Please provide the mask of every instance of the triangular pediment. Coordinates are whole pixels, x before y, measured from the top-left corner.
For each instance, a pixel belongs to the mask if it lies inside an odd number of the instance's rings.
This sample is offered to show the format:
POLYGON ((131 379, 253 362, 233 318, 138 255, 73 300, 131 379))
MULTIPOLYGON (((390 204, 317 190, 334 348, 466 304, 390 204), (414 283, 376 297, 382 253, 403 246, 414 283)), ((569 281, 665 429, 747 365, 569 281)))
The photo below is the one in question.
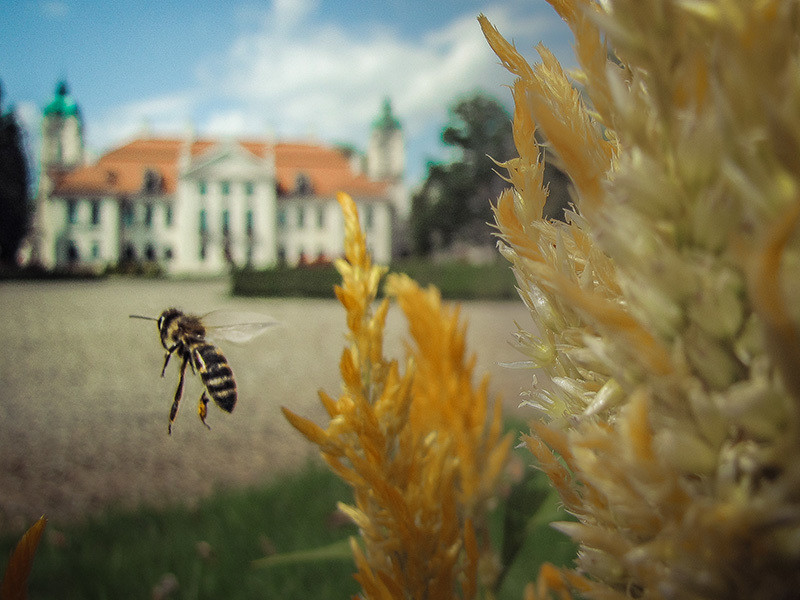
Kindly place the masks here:
POLYGON ((212 146, 201 153, 193 156, 188 166, 180 176, 193 179, 210 178, 226 178, 237 179, 246 178, 251 179, 267 177, 272 177, 274 173, 274 165, 272 161, 256 155, 235 141, 223 141, 212 146))

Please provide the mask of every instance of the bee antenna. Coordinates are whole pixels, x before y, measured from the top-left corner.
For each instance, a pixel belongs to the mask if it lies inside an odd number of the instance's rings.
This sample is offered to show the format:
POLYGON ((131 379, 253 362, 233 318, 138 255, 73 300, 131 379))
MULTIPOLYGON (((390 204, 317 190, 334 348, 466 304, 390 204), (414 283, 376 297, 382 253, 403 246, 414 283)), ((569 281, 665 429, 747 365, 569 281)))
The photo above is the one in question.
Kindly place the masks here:
POLYGON ((147 320, 157 321, 158 319, 151 317, 139 315, 129 315, 129 318, 135 318, 147 320))

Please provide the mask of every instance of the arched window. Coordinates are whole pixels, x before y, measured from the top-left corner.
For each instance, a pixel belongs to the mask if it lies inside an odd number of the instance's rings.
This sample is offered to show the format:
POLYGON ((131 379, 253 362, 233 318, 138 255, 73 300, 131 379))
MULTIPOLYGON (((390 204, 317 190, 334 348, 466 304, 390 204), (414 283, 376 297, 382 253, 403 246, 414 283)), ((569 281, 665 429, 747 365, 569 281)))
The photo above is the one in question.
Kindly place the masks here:
POLYGON ((80 259, 80 254, 77 246, 73 240, 69 240, 67 243, 67 247, 66 251, 67 257, 67 261, 70 263, 77 263, 80 259))
POLYGON ((122 260, 126 262, 131 262, 136 260, 136 252, 134 247, 130 242, 124 245, 122 256, 122 260))

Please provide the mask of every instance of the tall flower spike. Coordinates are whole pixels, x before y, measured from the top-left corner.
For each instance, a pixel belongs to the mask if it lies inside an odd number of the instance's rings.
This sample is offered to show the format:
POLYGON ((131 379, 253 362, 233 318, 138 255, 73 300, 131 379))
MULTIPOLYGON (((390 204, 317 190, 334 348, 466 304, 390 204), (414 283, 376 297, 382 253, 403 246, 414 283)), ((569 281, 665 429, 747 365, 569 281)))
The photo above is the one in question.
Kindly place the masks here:
POLYGON ((354 201, 346 195, 338 196, 345 218, 345 258, 335 263, 343 278, 335 293, 347 314, 348 342, 339 364, 344 387, 338 400, 320 391, 320 397, 331 419, 325 429, 285 408, 283 412, 290 423, 318 447, 329 467, 354 489, 354 504, 340 507, 360 527, 361 543, 352 542, 358 580, 366 598, 475 598, 491 584, 491 568, 496 562, 488 540, 487 511, 510 447, 511 437, 501 435, 501 403, 489 410, 486 378, 477 387, 472 384, 473 359, 466 355, 465 330, 457 309, 444 305, 436 288, 423 289, 405 275, 390 275, 386 285, 388 296, 373 308, 384 267, 372 265, 354 201), (395 299, 407 317, 412 340, 402 372, 398 361, 383 357, 383 329, 391 297, 395 299))
POLYGON ((575 578, 543 570, 538 591, 574 589, 591 598, 768 598, 797 596, 800 578, 800 492, 800 303, 790 301, 800 293, 800 112, 800 6, 796 0, 707 0, 550 0, 572 31, 580 69, 568 75, 548 50, 538 47, 540 63, 531 67, 483 16, 479 19, 488 42, 514 77, 514 132, 519 158, 505 163, 514 190, 503 192, 494 209, 502 254, 512 263, 522 298, 531 311, 535 332, 517 331, 519 349, 552 378, 552 390, 531 389, 527 402, 537 410, 528 445, 579 522, 558 525, 581 544, 575 578), (542 222, 541 156, 532 136, 537 128, 574 184, 575 211, 566 223, 542 222))

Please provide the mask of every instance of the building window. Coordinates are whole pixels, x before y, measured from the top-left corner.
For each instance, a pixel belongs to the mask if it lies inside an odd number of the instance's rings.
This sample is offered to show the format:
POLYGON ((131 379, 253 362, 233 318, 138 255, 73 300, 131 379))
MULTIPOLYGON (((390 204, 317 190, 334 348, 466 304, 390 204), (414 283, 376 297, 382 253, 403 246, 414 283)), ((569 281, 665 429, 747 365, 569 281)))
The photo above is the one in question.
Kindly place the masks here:
POLYGON ((131 243, 127 243, 124 248, 123 253, 123 261, 127 262, 131 262, 136 260, 136 254, 134 246, 131 243))
POLYGON ((100 258, 100 247, 99 242, 95 241, 93 243, 92 241, 91 253, 91 257, 94 261, 100 258))
POLYGON ((253 195, 254 191, 254 183, 251 181, 246 181, 245 184, 245 193, 248 197, 253 195))
POLYGON ((145 204, 145 211, 144 222, 145 226, 149 228, 152 227, 153 219, 153 204, 145 204))
POLYGON ((254 232, 254 218, 252 209, 246 212, 246 218, 245 229, 247 237, 252 237, 254 232))
POLYGON ((168 261, 172 260, 173 256, 173 251, 171 247, 168 247, 164 249, 164 259, 168 261))
POLYGON ((277 211, 277 222, 278 228, 282 229, 286 226, 287 220, 286 209, 282 208, 277 211))
POLYGON ((318 206, 316 211, 316 215, 317 227, 320 229, 324 229, 325 225, 325 206, 318 206))
POLYGON ((171 227, 173 223, 173 213, 172 206, 170 205, 166 205, 165 210, 165 223, 166 227, 171 227))
POLYGON ((222 211, 222 232, 223 236, 228 236, 230 232, 230 214, 228 209, 222 211))
POLYGON ((147 261, 155 261, 156 257, 156 253, 155 249, 152 244, 148 244, 146 247, 145 253, 145 257, 147 261))
POLYGON ((122 204, 121 217, 123 226, 129 226, 133 225, 134 221, 134 213, 133 208, 129 202, 125 201, 122 204))
POLYGON ((205 180, 200 180, 198 183, 198 190, 200 195, 202 196, 206 195, 207 191, 207 184, 205 180))
POLYGON ((80 254, 77 246, 73 240, 69 240, 67 244, 67 259, 69 263, 77 263, 80 259, 80 254))
POLYGON ((68 223, 72 224, 76 224, 78 221, 78 203, 76 199, 68 199, 67 202, 67 217, 68 223))
POLYGON ((205 261, 207 254, 207 214, 205 209, 201 209, 199 215, 199 229, 200 235, 199 258, 201 261, 205 261))
POLYGON ((93 201, 91 204, 91 224, 95 226, 100 224, 101 218, 101 206, 99 201, 93 201))
POLYGON ((230 181, 224 180, 220 182, 221 192, 223 196, 226 196, 230 194, 230 181))
POLYGON ((303 206, 298 206, 297 213, 297 218, 296 222, 299 229, 303 228, 305 224, 305 211, 303 206))
POLYGON ((374 225, 374 207, 371 205, 367 205, 364 210, 365 218, 365 229, 372 229, 374 225))

